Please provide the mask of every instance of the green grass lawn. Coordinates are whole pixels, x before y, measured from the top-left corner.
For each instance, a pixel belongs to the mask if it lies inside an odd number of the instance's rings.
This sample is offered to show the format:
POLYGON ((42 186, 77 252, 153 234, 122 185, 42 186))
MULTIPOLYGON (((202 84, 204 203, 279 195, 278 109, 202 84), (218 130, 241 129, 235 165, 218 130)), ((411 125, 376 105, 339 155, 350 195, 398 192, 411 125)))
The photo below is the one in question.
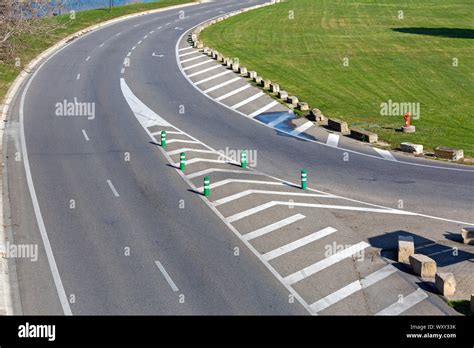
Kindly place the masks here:
POLYGON ((36 22, 32 33, 20 35, 14 38, 14 42, 17 49, 16 57, 20 58, 21 67, 16 67, 14 57, 8 61, 0 62, 0 101, 4 98, 10 85, 18 75, 23 67, 27 65, 32 59, 52 45, 71 34, 75 32, 95 24, 128 14, 159 8, 186 3, 193 2, 193 0, 161 0, 160 2, 154 3, 150 3, 134 4, 114 7, 111 11, 107 9, 89 10, 76 13, 76 18, 72 21, 68 15, 59 16, 41 19, 36 22), (50 32, 49 28, 56 28, 50 32))
POLYGON ((344 1, 324 0, 287 0, 286 2, 238 15, 208 28, 200 35, 205 44, 232 58, 238 57, 242 65, 281 85, 283 89, 318 108, 327 116, 345 119, 350 125, 365 122, 362 127, 369 128, 394 147, 404 140, 424 144, 426 150, 441 145, 465 149, 465 155, 474 156, 474 22, 472 18, 474 7, 472 0, 348 0, 344 1), (403 124, 403 116, 381 116, 381 103, 389 101, 420 104, 420 118, 412 122, 417 128, 416 134, 404 134, 394 130, 403 124), (403 19, 398 19, 399 11, 403 11, 403 19), (458 67, 452 65, 454 57, 458 62, 458 67), (344 58, 348 58, 348 66, 344 66, 344 58))

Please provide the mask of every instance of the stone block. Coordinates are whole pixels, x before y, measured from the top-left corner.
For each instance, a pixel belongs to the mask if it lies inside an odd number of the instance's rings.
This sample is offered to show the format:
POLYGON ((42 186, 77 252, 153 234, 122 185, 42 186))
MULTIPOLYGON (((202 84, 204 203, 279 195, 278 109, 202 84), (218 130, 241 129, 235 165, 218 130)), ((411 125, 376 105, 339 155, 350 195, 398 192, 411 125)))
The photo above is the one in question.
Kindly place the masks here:
POLYGON ((398 238, 398 262, 404 263, 406 264, 410 264, 409 257, 413 255, 414 255, 415 252, 414 241, 412 236, 406 236, 400 235, 398 238))
POLYGON ((290 104, 295 107, 297 107, 298 103, 299 103, 299 99, 295 96, 288 96, 287 101, 290 104))
POLYGON ((437 157, 454 161, 458 161, 464 157, 464 154, 462 149, 456 149, 447 147, 443 147, 439 146, 434 149, 435 153, 436 157, 437 157))
POLYGON ((288 97, 288 93, 286 91, 282 90, 278 92, 278 97, 284 101, 286 101, 288 97))
POLYGON ((350 131, 351 137, 357 140, 372 143, 374 143, 378 141, 378 135, 375 133, 371 132, 361 129, 353 128, 355 129, 350 129, 350 131))
POLYGON ((442 295, 446 296, 450 296, 454 295, 456 288, 456 282, 453 274, 451 273, 436 273, 435 278, 435 284, 437 289, 442 295))
POLYGON ((305 102, 298 102, 297 106, 298 110, 303 111, 308 111, 309 109, 309 105, 305 102))
POLYGON ((270 86, 270 91, 274 93, 278 93, 280 91, 280 87, 279 84, 273 83, 271 83, 270 86))
POLYGON ((411 153, 416 154, 418 155, 423 153, 423 145, 410 143, 408 142, 404 142, 400 144, 400 149, 401 151, 411 153))
POLYGON ((474 227, 463 227, 461 230, 461 235, 463 239, 463 243, 465 244, 474 245, 474 227))
POLYGON ((254 83, 255 81, 257 85, 260 85, 263 79, 261 76, 257 76, 253 79, 254 81, 254 83))
POLYGON ((270 89, 271 81, 269 80, 263 80, 262 83, 263 88, 268 90, 270 89))
POLYGON ((255 71, 251 71, 248 73, 248 77, 253 80, 257 77, 257 72, 255 71))
POLYGON ((435 261, 429 257, 425 255, 419 254, 414 254, 409 257, 410 264, 414 273, 424 278, 434 278, 437 270, 437 266, 435 261))
POLYGON ((343 134, 344 135, 350 134, 350 131, 348 126, 346 122, 338 119, 328 119, 328 128, 339 132, 343 134))

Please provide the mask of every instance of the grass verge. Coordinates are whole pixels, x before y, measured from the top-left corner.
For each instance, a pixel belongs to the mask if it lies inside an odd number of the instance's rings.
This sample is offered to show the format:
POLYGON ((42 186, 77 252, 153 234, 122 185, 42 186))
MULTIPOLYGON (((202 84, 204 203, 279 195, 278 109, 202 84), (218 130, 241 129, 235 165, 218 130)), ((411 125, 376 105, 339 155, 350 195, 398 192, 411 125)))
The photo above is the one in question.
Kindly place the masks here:
POLYGON ((453 308, 457 311, 467 316, 471 316, 473 315, 470 310, 470 301, 468 300, 450 300, 452 301, 448 301, 448 305, 453 308))

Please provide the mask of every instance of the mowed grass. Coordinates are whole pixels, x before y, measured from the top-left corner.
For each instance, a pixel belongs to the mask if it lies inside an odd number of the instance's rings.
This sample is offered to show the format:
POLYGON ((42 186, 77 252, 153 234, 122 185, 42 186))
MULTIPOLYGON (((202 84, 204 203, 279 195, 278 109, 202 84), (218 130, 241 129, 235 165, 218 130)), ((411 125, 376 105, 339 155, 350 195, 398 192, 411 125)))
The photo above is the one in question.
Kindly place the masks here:
POLYGON ((13 39, 17 50, 16 56, 7 61, 0 61, 0 101, 4 98, 11 84, 21 71, 32 59, 52 45, 71 34, 98 23, 129 14, 159 8, 191 2, 195 0, 161 0, 160 2, 152 3, 133 4, 129 5, 113 7, 111 11, 107 9, 100 9, 77 12, 75 20, 70 19, 69 14, 37 20, 31 33, 18 35, 13 39), (17 67, 14 62, 16 57, 20 58, 21 66, 17 67))
POLYGON ((369 128, 394 147, 405 141, 424 144, 426 150, 441 145, 465 149, 465 155, 474 156, 474 22, 472 18, 474 7, 472 0, 396 0, 360 1, 288 0, 286 2, 238 15, 208 28, 200 35, 205 44, 232 58, 238 57, 242 65, 257 72, 263 77, 279 83, 283 89, 318 108, 327 116, 346 120, 350 125, 361 123, 364 128, 369 128), (390 101, 420 103, 420 118, 412 122, 418 130, 415 134, 404 134, 395 130, 403 125, 403 116, 381 116, 381 103, 390 101), (403 11, 403 19, 399 19, 399 11, 403 11), (458 67, 452 65, 456 58, 458 67), (348 66, 343 65, 348 57, 348 66))

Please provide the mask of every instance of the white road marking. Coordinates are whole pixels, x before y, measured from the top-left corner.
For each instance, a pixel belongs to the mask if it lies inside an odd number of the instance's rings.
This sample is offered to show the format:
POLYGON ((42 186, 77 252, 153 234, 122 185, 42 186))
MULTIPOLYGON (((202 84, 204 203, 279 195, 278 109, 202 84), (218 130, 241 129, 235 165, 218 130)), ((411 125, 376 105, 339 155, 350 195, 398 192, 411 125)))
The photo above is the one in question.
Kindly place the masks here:
POLYGON ((305 132, 305 131, 313 126, 313 123, 310 121, 308 121, 306 122, 293 130, 293 131, 290 132, 291 135, 296 136, 300 134, 301 133, 305 132))
POLYGON ((162 29, 162 26, 158 26, 160 27, 157 27, 157 31, 158 30, 162 29))
POLYGON ((198 54, 201 54, 201 52, 196 50, 196 51, 191 52, 187 53, 185 53, 178 56, 181 58, 187 56, 198 54))
POLYGON ((384 158, 384 159, 393 161, 397 161, 395 157, 394 157, 390 151, 380 149, 376 148, 372 148, 380 155, 384 158))
POLYGON ((133 46, 131 50, 132 50, 132 51, 136 49, 136 46, 133 46))
POLYGON ((228 70, 223 72, 222 72, 212 76, 199 81, 195 83, 195 85, 199 85, 203 83, 207 82, 225 75, 232 73, 232 71, 228 70))
POLYGON ((139 45, 144 41, 141 40, 137 42, 137 45, 139 45))
POLYGON ((273 101, 265 106, 248 115, 248 117, 252 118, 261 114, 267 111, 273 107, 279 104, 278 103, 278 102, 274 100, 275 101, 273 101))
POLYGON ((134 28, 139 26, 141 24, 136 24, 132 26, 134 27, 134 28))
POLYGON ((159 261, 155 261, 155 263, 159 269, 170 286, 172 288, 173 292, 178 292, 179 290, 178 288, 168 273, 163 266, 159 261))
POLYGON ((212 87, 208 89, 203 91, 203 93, 207 93, 206 94, 216 90, 233 83, 241 79, 240 77, 236 77, 227 81, 212 87))
POLYGON ((208 57, 201 54, 199 56, 191 58, 186 59, 181 61, 181 65, 182 64, 193 61, 194 60, 199 59, 206 58, 208 57))
POLYGON ((118 192, 115 188, 112 182, 110 181, 112 180, 107 180, 107 182, 109 186, 115 197, 120 197, 119 193, 118 192))
POLYGON ((77 78, 76 76, 77 80, 79 80, 81 76, 81 74, 77 74, 77 78))
POLYGON ((329 134, 327 140, 326 144, 329 146, 333 147, 337 147, 338 145, 339 139, 339 135, 335 134, 329 134))
POLYGON ((82 132, 84 137, 86 141, 89 141, 90 140, 85 130, 83 128, 82 132))
POLYGON ((214 151, 208 150, 198 149, 186 148, 183 148, 168 152, 169 157, 170 156, 174 155, 179 154, 182 152, 186 152, 185 153, 189 152, 206 153, 214 153, 214 151))
POLYGON ((114 35, 117 36, 117 37, 121 35, 121 32, 118 33, 114 35))
POLYGON ((335 198, 337 197, 327 194, 319 194, 301 193, 281 191, 277 191, 259 190, 250 189, 225 197, 213 202, 213 206, 218 206, 241 198, 253 194, 263 194, 276 195, 297 196, 309 197, 330 198, 335 198))
POLYGON ((407 215, 416 216, 419 214, 404 211, 386 208, 386 209, 371 208, 351 206, 331 205, 322 204, 304 203, 295 202, 275 201, 271 201, 256 207, 247 210, 227 218, 228 222, 233 222, 245 217, 252 215, 256 213, 278 205, 288 206, 291 204, 292 206, 301 207, 315 208, 332 209, 355 211, 367 212, 372 213, 382 213, 398 215, 407 215))
POLYGON ((396 302, 376 314, 377 315, 388 315, 392 316, 399 315, 414 306, 428 297, 427 293, 419 288, 407 296, 403 297, 403 302, 396 302))
MULTIPOLYGON (((169 134, 183 134, 182 132, 176 131, 171 131, 167 130, 166 133, 169 134)), ((153 136, 161 135, 161 131, 157 131, 159 132, 154 132, 150 134, 153 136)))
POLYGON ((274 231, 288 225, 305 218, 305 216, 301 214, 297 214, 269 225, 249 233, 243 235, 243 239, 249 241, 256 238, 264 235, 274 231))
POLYGON ((328 227, 324 229, 313 233, 307 236, 290 243, 266 253, 262 255, 263 259, 269 261, 285 254, 291 252, 300 248, 308 244, 323 238, 337 231, 337 230, 331 227, 328 227))
POLYGON ((121 70, 121 74, 124 74, 125 70, 125 68, 122 68, 121 70))
MULTIPOLYGON (((217 182, 211 183, 210 188, 214 188, 222 186, 233 183, 242 183, 250 184, 271 185, 283 185, 283 183, 274 181, 262 181, 256 180, 236 179, 225 179, 217 182)), ((203 187, 200 188, 203 189, 203 187)))
POLYGON ((145 39, 149 38, 148 37, 148 35, 146 35, 142 38, 145 39))
POLYGON ((85 60, 86 62, 90 60, 91 58, 89 55, 85 60))
POLYGON ((292 112, 291 114, 290 112, 286 114, 279 117, 275 120, 269 123, 268 122, 268 126, 273 127, 281 123, 286 120, 292 116, 292 112))
POLYGON ((128 52, 127 57, 131 56, 132 52, 128 52))
POLYGON ((167 23, 165 24, 166 26, 171 24, 172 23, 167 23))
POLYGON ((364 278, 357 280, 342 288, 319 300, 310 305, 311 309, 315 311, 316 313, 321 311, 342 300, 358 291, 366 288, 386 278, 397 271, 397 269, 391 265, 388 265, 371 274, 364 278))
POLYGON ((250 83, 245 85, 232 91, 221 96, 217 98, 216 97, 216 101, 220 101, 225 99, 236 94, 240 93, 240 92, 245 90, 251 87, 250 83))
POLYGON ((174 139, 170 139, 172 140, 167 140, 167 144, 176 143, 186 143, 195 144, 199 144, 200 142, 193 140, 174 139))
POLYGON ((355 254, 365 249, 371 245, 365 242, 361 242, 330 256, 303 269, 287 276, 283 279, 286 284, 292 285, 302 280, 315 274, 320 271, 325 269, 347 258, 351 257, 355 254))
POLYGON ((194 68, 198 66, 199 66, 209 63, 213 62, 214 61, 209 59, 207 60, 206 61, 195 64, 188 67, 183 68, 184 71, 194 68))
POLYGON ((204 175, 215 172, 223 172, 230 173, 243 174, 262 175, 264 174, 262 174, 254 172, 241 170, 232 170, 217 168, 210 168, 201 171, 192 173, 186 176, 190 179, 204 175))
POLYGON ((153 51, 152 56, 155 57, 163 58, 165 56, 162 54, 157 54, 154 52, 153 51))
POLYGON ((152 34, 156 31, 153 30, 152 29, 149 33, 150 34, 152 34))
POLYGON ((182 48, 177 51, 183 51, 188 50, 194 48, 192 47, 184 47, 186 48, 182 48))
POLYGON ((210 67, 192 74, 188 75, 189 78, 193 77, 198 75, 221 67, 220 65, 216 65, 211 67, 210 67))
POLYGON ((100 45, 99 46, 101 49, 105 44, 106 43, 103 43, 100 45))
POLYGON ((230 108, 235 110, 259 98, 264 95, 264 93, 260 91, 258 93, 250 97, 231 106, 230 108))
POLYGON ((188 161, 187 159, 186 164, 189 165, 196 163, 221 163, 225 164, 230 162, 223 160, 199 158, 194 158, 189 160, 188 161))

